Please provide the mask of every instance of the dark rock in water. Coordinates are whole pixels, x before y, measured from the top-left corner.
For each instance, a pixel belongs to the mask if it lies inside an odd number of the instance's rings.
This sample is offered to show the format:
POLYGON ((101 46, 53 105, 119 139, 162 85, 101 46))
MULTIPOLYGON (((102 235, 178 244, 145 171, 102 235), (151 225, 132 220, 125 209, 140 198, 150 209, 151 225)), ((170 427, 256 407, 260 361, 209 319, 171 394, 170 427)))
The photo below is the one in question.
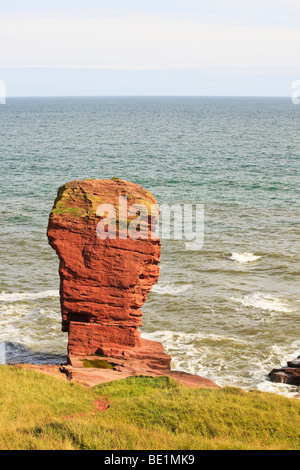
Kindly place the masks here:
POLYGON ((297 357, 297 358, 292 361, 287 362, 288 367, 291 367, 300 368, 300 356, 297 357))
POLYGON ((293 385, 300 385, 300 367, 298 366, 293 366, 291 367, 287 367, 279 369, 273 369, 268 375, 272 382, 283 383, 293 385))

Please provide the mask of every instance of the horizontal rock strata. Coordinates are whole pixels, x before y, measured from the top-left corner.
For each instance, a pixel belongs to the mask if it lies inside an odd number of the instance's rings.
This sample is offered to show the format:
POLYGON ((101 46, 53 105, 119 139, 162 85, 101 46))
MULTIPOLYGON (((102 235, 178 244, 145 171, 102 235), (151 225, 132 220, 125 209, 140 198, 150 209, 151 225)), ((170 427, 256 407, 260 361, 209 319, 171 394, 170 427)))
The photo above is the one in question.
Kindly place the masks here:
POLYGON ((160 240, 153 233, 159 214, 154 196, 140 186, 121 180, 86 180, 70 182, 60 188, 49 219, 48 232, 49 242, 59 256, 60 290, 62 317, 62 330, 68 332, 68 355, 89 355, 96 354, 115 355, 115 357, 141 355, 144 348, 152 358, 156 367, 170 367, 170 357, 164 353, 163 349, 159 343, 141 341, 138 328, 142 325, 142 314, 141 309, 151 288, 158 281, 161 246, 160 240), (99 238, 98 228, 100 223, 115 226, 116 238, 99 238), (132 223, 133 227, 138 216, 140 224, 136 231, 138 239, 123 236, 132 223), (115 209, 115 215, 109 218, 105 204, 115 209), (128 209, 134 205, 139 209, 134 213, 128 209))

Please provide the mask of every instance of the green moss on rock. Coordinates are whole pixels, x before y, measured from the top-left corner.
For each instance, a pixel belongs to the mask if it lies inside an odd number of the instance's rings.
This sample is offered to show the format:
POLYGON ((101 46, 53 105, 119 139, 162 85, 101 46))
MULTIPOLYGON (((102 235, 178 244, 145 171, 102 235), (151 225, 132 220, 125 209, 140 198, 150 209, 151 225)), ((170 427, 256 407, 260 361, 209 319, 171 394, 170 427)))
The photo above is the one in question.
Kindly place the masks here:
POLYGON ((90 359, 92 360, 85 359, 83 362, 83 366, 87 368, 109 369, 113 369, 114 365, 104 360, 96 359, 90 359))

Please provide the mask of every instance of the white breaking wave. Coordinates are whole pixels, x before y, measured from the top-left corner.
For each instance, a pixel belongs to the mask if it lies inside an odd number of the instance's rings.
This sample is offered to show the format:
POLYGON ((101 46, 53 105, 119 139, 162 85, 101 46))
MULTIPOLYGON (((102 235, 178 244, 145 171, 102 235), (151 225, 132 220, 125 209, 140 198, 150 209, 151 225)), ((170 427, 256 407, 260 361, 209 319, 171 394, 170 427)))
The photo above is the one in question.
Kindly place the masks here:
POLYGON ((0 295, 0 302, 16 302, 32 300, 41 299, 52 297, 59 297, 59 291, 57 290, 47 290, 49 291, 44 291, 36 293, 9 293, 1 292, 0 295))
MULTIPOLYGON (((61 316, 59 303, 56 305, 50 305, 49 297, 47 297, 45 306, 41 308, 40 304, 42 300, 11 302, 0 302, 0 361, 3 356, 3 345, 1 355, 1 342, 12 343, 18 344, 21 348, 25 347, 31 351, 42 351, 46 353, 53 354, 58 353, 64 355, 67 349, 67 336, 61 330, 61 316)), ((49 291, 54 294, 57 291, 49 291)), ((6 353, 8 352, 6 347, 6 353)))
POLYGON ((262 310, 272 312, 289 313, 295 311, 288 307, 286 303, 282 299, 274 297, 270 295, 258 292, 251 294, 247 295, 241 298, 232 298, 230 299, 241 304, 246 307, 253 307, 262 310))
POLYGON ((142 332, 142 337, 149 340, 160 341, 166 345, 174 347, 176 345, 181 348, 185 344, 190 345, 196 340, 198 341, 209 342, 209 344, 217 344, 222 341, 223 342, 225 341, 236 345, 240 344, 244 345, 244 340, 230 336, 219 334, 196 332, 198 333, 190 333, 179 331, 163 330, 150 333, 142 332))
POLYGON ((230 259, 237 262, 242 263, 247 263, 256 261, 262 257, 260 256, 255 255, 252 253, 245 252, 243 253, 233 252, 231 255, 230 259))
POLYGON ((170 283, 164 283, 166 284, 156 285, 152 288, 152 291, 158 294, 165 295, 171 295, 175 296, 180 295, 193 287, 191 286, 193 285, 187 284, 180 286, 174 286, 174 284, 170 283))
MULTIPOLYGON (((219 350, 226 349, 231 354, 235 353, 239 356, 245 347, 245 342, 236 338, 229 336, 220 334, 212 334, 201 332, 192 333, 171 331, 172 330, 163 330, 150 333, 142 332, 141 336, 146 339, 154 341, 158 341, 162 343, 166 352, 172 356, 172 370, 179 370, 209 378, 222 386, 224 368, 227 369, 228 360, 223 355, 218 355, 219 350)), ((232 383, 232 373, 230 373, 230 378, 228 378, 228 383, 232 383)), ((226 376, 224 384, 226 385, 226 376)))
POLYGON ((286 365, 286 359, 299 356, 300 340, 295 341, 291 344, 286 344, 280 347, 275 345, 270 347, 266 352, 258 352, 253 356, 253 347, 246 337, 242 339, 225 334, 195 333, 189 333, 164 330, 151 333, 142 332, 141 336, 146 339, 162 342, 165 350, 172 358, 172 369, 183 371, 209 378, 220 386, 236 386, 246 389, 256 389, 292 397, 298 397, 297 387, 285 384, 273 383, 266 378, 272 368, 286 365), (246 370, 246 377, 242 377, 238 372, 241 367, 246 370))

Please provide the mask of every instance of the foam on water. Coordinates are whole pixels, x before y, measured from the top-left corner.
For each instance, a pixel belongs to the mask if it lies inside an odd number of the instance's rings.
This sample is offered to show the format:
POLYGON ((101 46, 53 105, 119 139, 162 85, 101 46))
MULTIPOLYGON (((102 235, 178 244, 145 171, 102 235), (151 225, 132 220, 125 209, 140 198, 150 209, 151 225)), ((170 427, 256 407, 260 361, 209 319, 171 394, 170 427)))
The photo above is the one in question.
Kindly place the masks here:
POLYGON ((230 299, 238 303, 239 303, 248 308, 253 308, 270 312, 285 313, 291 313, 295 310, 288 306, 286 302, 282 299, 271 296, 271 295, 260 292, 255 292, 255 293, 247 295, 241 298, 235 298, 233 297, 230 299))
POLYGON ((44 299, 52 297, 59 297, 59 291, 57 290, 46 290, 48 291, 44 291, 35 293, 30 293, 26 292, 22 293, 17 292, 13 293, 9 293, 3 292, 0 293, 0 302, 4 302, 8 303, 13 302, 32 301, 30 300, 44 299))
POLYGON ((223 385, 234 377, 229 371, 223 379, 224 371, 228 366, 225 355, 217 355, 221 348, 227 349, 227 354, 239 351, 242 353, 245 345, 244 341, 234 337, 221 334, 208 334, 199 332, 195 333, 188 333, 172 331, 159 331, 151 333, 142 333, 142 337, 151 340, 158 341, 162 343, 167 353, 171 355, 172 359, 172 370, 180 370, 205 377, 209 378, 220 385, 223 385), (222 370, 222 375, 219 374, 222 370))
POLYGON ((249 253, 245 252, 243 253, 233 252, 230 257, 229 259, 241 263, 248 263, 256 261, 262 257, 260 256, 254 255, 253 253, 249 253))
POLYGON ((162 283, 155 285, 152 289, 152 291, 158 294, 163 295, 178 296, 184 293, 192 288, 192 285, 188 284, 183 285, 179 286, 176 286, 172 283, 166 282, 168 283, 162 283))
POLYGON ((276 363, 276 368, 285 367, 287 364, 287 360, 291 360, 299 355, 300 345, 300 340, 296 340, 290 345, 283 347, 273 345, 270 349, 269 355, 266 358, 261 364, 257 364, 253 376, 255 383, 256 383, 255 388, 264 392, 277 393, 284 396, 292 398, 300 398, 299 393, 299 387, 285 384, 272 382, 265 374, 266 367, 269 367, 269 373, 276 363))
MULTIPOLYGON (((0 347, 2 343, 2 353, 4 350, 3 344, 6 344, 6 357, 8 362, 30 362, 31 360, 40 362, 51 360, 53 355, 57 355, 56 360, 57 363, 61 362, 66 354, 67 348, 67 336, 61 330, 61 313, 56 291, 45 291, 34 294, 28 293, 27 295, 19 293, 12 294, 8 297, 2 293, 2 300, 0 303, 0 347), (7 345, 10 344, 9 351, 7 355, 7 345), (6 302, 2 301, 4 296, 6 302)), ((1 360, 1 349, 0 351, 0 362, 1 360)))
POLYGON ((281 394, 290 397, 299 397, 298 387, 277 383, 272 383, 268 378, 268 373, 275 367, 285 367, 287 358, 292 358, 297 355, 300 349, 300 341, 295 341, 291 344, 283 347, 271 346, 267 356, 258 353, 254 361, 253 351, 248 339, 243 339, 224 334, 186 333, 181 333, 166 330, 149 333, 142 333, 142 337, 162 343, 166 352, 172 356, 172 369, 183 371, 209 378, 221 386, 235 386, 247 389, 257 389, 263 391, 281 394))

